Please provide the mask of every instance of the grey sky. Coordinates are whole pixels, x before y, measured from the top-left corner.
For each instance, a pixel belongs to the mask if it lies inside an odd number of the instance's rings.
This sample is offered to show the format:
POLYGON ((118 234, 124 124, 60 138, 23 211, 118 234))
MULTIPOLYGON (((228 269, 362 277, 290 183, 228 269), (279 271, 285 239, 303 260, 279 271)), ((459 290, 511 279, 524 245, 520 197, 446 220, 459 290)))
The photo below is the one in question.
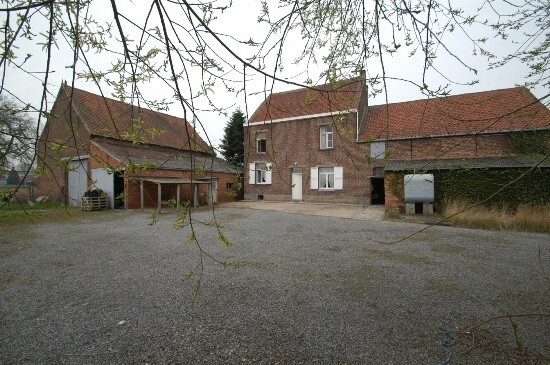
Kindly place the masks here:
MULTIPOLYGON (((462 82, 478 79, 479 83, 472 86, 452 85, 453 94, 511 87, 524 82, 524 77, 528 72, 526 66, 516 61, 504 67, 488 71, 488 58, 470 56, 473 48, 464 41, 464 37, 456 33, 447 35, 447 45, 467 63, 478 70, 478 74, 467 73, 452 57, 446 56, 444 50, 439 49, 439 57, 434 64, 450 79, 462 82)), ((38 27, 43 32, 47 30, 45 20, 35 19, 32 24, 36 36, 33 41, 17 40, 17 61, 21 62, 28 54, 32 55, 23 66, 30 74, 10 66, 5 75, 4 85, 5 91, 24 101, 39 107, 46 60, 45 51, 35 43, 43 42, 44 37, 38 34, 38 27)), ((211 25, 214 30, 244 41, 251 38, 255 41, 261 41, 269 29, 257 23, 260 5, 258 0, 235 0, 233 7, 224 11, 211 25)), ((47 110, 50 110, 62 80, 71 81, 73 71, 80 72, 86 71, 84 63, 80 62, 72 69, 72 52, 61 37, 53 51, 48 87, 49 92, 47 110)), ((277 76, 301 83, 307 78, 317 81, 324 65, 312 65, 306 70, 304 64, 293 65, 291 61, 295 58, 301 48, 301 37, 296 31, 286 42, 284 50, 284 69, 277 71, 277 76)), ((387 75, 420 82, 422 71, 422 59, 418 57, 409 58, 405 53, 384 57, 387 75)), ((229 118, 218 113, 203 111, 210 108, 205 97, 198 97, 196 101, 197 114, 213 144, 218 145, 223 135, 223 127, 229 118)), ((210 100, 230 114, 238 106, 245 110, 244 93, 227 92, 218 79, 210 95, 210 100)), ((247 69, 247 112, 251 115, 265 96, 265 77, 247 69)), ((232 85, 236 90, 242 87, 242 65, 211 38, 207 38, 210 45, 227 64, 222 64, 226 77, 235 81, 232 85), (230 65, 234 65, 237 71, 230 71, 230 65)), ((394 102, 424 98, 419 89, 407 83, 388 81, 388 102, 394 102)), ((118 10, 138 24, 143 24, 148 10, 140 1, 117 1, 118 10)), ((173 91, 160 81, 156 80, 139 87, 145 97, 173 100, 173 91)), ((86 51, 86 56, 95 70, 106 70, 121 56, 105 51, 99 54, 86 51)), ((110 3, 106 0, 96 0, 91 10, 98 20, 111 21, 114 27, 110 3)), ((502 57, 516 49, 513 39, 505 40, 489 39, 489 47, 502 57)), ((253 49, 245 47, 228 37, 222 39, 244 58, 253 56, 253 49)), ((202 75, 198 68, 188 70, 193 95, 200 90, 202 75)), ((92 83, 76 79, 75 87, 98 93, 98 87, 92 83)), ((138 37, 136 30, 130 23, 123 21, 122 25, 126 34, 136 41, 138 37)), ((431 71, 428 80, 435 85, 448 83, 445 79, 431 71)), ((276 82, 273 87, 274 91, 282 91, 297 87, 276 82)), ((183 117, 182 109, 173 103, 168 113, 183 117)), ((381 104, 385 102, 385 95, 369 99, 369 104, 381 104)), ((532 90, 537 97, 542 97, 549 92, 541 87, 532 90)), ((103 81, 101 86, 107 96, 111 96, 112 89, 103 81)), ((379 71, 379 66, 374 62, 368 65, 372 74, 379 71)), ((273 58, 266 65, 266 72, 273 72, 273 58)), ((113 38, 119 39, 118 29, 112 28, 113 38)), ((471 11, 475 11, 477 2, 468 2, 471 11)), ((5 22, 6 14, 0 13, 1 20, 5 22)), ((185 25, 185 19, 178 17, 180 24, 185 25)), ((272 85, 271 80, 267 80, 268 91, 272 85)), ((474 34, 476 38, 490 34, 474 34)), ((483 30, 474 28, 473 33, 483 30)), ((152 21, 157 18, 153 14, 152 21)), ((184 35, 181 29, 178 33, 184 35)))

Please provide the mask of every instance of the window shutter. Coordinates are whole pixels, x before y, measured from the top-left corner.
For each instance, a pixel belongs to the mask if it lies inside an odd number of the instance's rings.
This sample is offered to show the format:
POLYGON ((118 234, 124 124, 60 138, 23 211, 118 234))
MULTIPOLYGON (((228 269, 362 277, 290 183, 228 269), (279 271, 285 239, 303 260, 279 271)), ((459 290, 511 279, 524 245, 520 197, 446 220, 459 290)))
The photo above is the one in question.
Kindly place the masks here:
POLYGON ((266 163, 266 170, 265 174, 266 180, 266 184, 271 184, 272 180, 272 164, 270 163, 266 163))
POLYGON ((249 183, 250 185, 254 185, 255 183, 255 163, 250 163, 249 166, 249 183))
POLYGON ((311 179, 310 181, 311 189, 318 189, 318 168, 316 167, 312 167, 311 170, 311 179))
POLYGON ((343 188, 343 167, 334 167, 334 189, 337 190, 342 190, 343 188))

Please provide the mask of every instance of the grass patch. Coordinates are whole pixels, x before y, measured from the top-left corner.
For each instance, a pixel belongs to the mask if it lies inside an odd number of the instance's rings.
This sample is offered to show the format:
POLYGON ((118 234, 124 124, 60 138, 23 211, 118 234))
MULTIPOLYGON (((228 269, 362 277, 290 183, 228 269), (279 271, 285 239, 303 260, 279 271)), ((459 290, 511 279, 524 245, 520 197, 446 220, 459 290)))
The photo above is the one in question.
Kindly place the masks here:
POLYGON ((506 207, 500 207, 489 208, 482 206, 478 206, 467 209, 471 204, 461 201, 446 201, 444 205, 444 215, 451 218, 448 220, 455 226, 470 228, 476 228, 497 230, 520 231, 531 232, 550 233, 550 204, 538 206, 528 205, 520 205, 516 210, 512 211, 506 207))
POLYGON ((58 203, 47 202, 45 203, 37 203, 33 205, 16 203, 5 203, 0 206, 0 226, 11 225, 14 223, 41 223, 55 221, 65 220, 78 217, 100 214, 105 212, 109 212, 109 210, 90 212, 86 212, 76 207, 71 207, 58 203))

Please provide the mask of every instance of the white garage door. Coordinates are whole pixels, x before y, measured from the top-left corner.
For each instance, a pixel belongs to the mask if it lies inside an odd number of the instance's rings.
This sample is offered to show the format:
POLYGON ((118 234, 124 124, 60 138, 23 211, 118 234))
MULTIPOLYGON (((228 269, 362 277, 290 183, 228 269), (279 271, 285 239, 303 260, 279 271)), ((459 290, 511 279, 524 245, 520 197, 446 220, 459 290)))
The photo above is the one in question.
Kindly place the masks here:
POLYGON ((80 206, 82 197, 84 193, 87 189, 87 167, 88 159, 81 159, 79 160, 75 160, 69 161, 68 168, 69 166, 68 177, 68 191, 69 205, 74 206, 80 206))
POLYGON ((107 170, 102 168, 92 169, 92 180, 94 183, 94 187, 103 190, 108 196, 108 206, 112 208, 114 205, 114 174, 109 174, 107 170))

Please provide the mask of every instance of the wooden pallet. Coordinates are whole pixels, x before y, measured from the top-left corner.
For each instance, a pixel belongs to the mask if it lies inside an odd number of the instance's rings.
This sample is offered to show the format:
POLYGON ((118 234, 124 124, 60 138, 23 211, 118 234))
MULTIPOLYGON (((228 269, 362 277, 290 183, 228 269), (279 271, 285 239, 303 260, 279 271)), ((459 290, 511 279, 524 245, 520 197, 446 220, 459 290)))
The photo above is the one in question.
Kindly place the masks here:
POLYGON ((92 211, 99 210, 108 209, 108 202, 107 197, 82 197, 81 207, 83 211, 92 211))

